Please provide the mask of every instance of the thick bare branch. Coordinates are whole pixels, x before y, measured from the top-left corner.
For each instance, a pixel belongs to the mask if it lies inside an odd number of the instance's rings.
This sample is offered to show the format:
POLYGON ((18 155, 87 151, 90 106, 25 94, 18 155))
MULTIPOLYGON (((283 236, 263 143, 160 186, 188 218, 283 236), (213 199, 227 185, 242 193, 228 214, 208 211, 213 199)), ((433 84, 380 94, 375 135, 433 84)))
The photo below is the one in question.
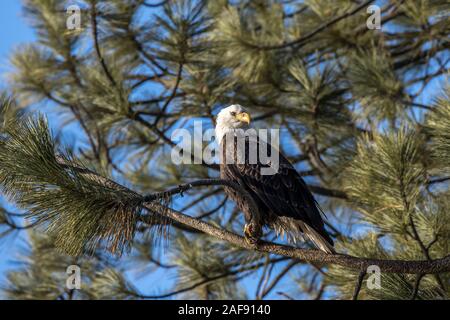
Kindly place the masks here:
MULTIPOLYGON (((242 248, 275 254, 298 259, 304 262, 322 264, 334 264, 357 270, 366 269, 373 264, 379 266, 382 272, 391 273, 402 273, 415 274, 421 272, 431 274, 446 272, 450 271, 450 255, 443 258, 430 261, 389 260, 363 258, 342 254, 328 254, 319 250, 303 249, 262 241, 256 245, 252 245, 247 242, 244 237, 216 227, 205 222, 191 217, 175 210, 160 206, 161 211, 165 210, 168 217, 182 224, 188 225, 193 228, 242 248)), ((156 204, 152 204, 153 211, 156 204)))
MULTIPOLYGON (((450 255, 439 259, 427 261, 391 260, 374 259, 357 257, 344 254, 328 254, 319 250, 304 249, 262 241, 256 244, 251 244, 243 237, 223 229, 214 226, 201 220, 191 217, 185 214, 157 203, 154 201, 159 197, 167 197, 167 195, 176 194, 182 192, 193 186, 222 185, 241 190, 235 183, 224 180, 211 179, 213 180, 202 180, 174 188, 164 192, 142 197, 143 201, 143 207, 153 212, 162 212, 170 219, 180 224, 205 233, 244 249, 253 250, 280 255, 300 260, 300 261, 318 265, 334 264, 356 270, 366 270, 369 266, 374 265, 378 266, 382 272, 390 273, 427 274, 436 274, 450 271, 450 255)), ((127 189, 127 188, 111 180, 97 174, 84 168, 80 168, 86 175, 108 187, 127 189)), ((62 158, 58 158, 60 163, 64 165, 68 165, 62 158)))

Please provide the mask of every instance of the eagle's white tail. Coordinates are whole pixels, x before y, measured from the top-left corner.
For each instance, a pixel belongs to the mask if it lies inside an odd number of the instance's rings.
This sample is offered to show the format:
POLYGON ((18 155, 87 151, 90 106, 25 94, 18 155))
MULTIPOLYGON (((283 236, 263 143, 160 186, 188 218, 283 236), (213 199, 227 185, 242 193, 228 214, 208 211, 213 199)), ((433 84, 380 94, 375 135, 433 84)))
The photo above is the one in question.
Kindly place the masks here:
POLYGON ((306 223, 301 223, 301 225, 304 235, 312 242, 321 250, 327 253, 332 254, 336 253, 336 252, 332 245, 327 241, 316 231, 306 223))
POLYGON ((336 253, 336 252, 331 244, 323 238, 320 234, 307 224, 301 221, 286 217, 282 216, 277 218, 271 226, 276 231, 277 235, 286 235, 288 239, 294 243, 298 241, 304 241, 304 238, 306 238, 312 242, 317 248, 327 253, 332 254, 336 253))

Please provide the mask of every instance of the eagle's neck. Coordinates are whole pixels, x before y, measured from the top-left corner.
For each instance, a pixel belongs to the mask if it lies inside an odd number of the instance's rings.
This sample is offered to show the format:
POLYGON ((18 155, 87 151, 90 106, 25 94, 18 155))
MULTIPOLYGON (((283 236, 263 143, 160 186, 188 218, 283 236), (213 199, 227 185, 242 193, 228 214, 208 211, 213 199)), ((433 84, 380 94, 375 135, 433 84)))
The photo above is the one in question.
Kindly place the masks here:
POLYGON ((216 140, 218 142, 219 146, 221 142, 224 137, 230 134, 235 135, 239 134, 237 133, 242 133, 242 131, 244 131, 248 129, 248 126, 247 128, 243 127, 244 128, 238 128, 238 129, 223 125, 220 123, 218 123, 215 128, 216 140))
POLYGON ((222 141, 223 137, 225 137, 228 133, 233 132, 233 129, 225 126, 220 125, 222 124, 217 124, 215 129, 216 139, 216 140, 219 145, 222 141))

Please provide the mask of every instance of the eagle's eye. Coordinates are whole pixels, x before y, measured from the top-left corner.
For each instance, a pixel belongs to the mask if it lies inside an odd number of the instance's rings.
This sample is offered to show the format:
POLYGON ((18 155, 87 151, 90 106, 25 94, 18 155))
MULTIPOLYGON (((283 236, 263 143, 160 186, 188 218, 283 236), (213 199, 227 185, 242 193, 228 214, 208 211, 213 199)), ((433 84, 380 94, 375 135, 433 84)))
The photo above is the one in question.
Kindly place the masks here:
POLYGON ((235 117, 236 116, 236 112, 231 112, 231 114, 230 112, 231 116, 235 117))

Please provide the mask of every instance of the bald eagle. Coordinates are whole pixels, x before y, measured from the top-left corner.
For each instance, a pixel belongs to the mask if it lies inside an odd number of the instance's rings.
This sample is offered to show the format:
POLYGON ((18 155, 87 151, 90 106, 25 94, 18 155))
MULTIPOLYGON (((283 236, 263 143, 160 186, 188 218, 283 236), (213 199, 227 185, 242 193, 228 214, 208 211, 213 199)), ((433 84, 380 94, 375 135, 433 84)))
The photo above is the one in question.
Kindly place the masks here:
MULTIPOLYGON (((261 174, 262 168, 267 167, 267 163, 262 163, 258 155, 256 161, 249 161, 249 153, 252 136, 247 134, 243 138, 244 143, 239 145, 237 137, 249 128, 250 116, 241 105, 232 105, 221 110, 218 115, 215 128, 216 138, 220 146, 220 175, 222 179, 231 180, 243 187, 250 195, 258 207, 259 215, 251 212, 249 204, 241 194, 232 188, 226 187, 225 192, 237 205, 244 214, 246 222, 244 233, 248 242, 255 243, 262 236, 262 226, 267 226, 275 230, 278 235, 286 235, 289 240, 294 243, 305 238, 313 243, 317 248, 328 253, 334 253, 333 241, 325 229, 320 210, 316 201, 302 178, 292 165, 278 150, 278 170, 273 174, 261 174), (244 144, 244 161, 237 161, 238 149, 244 144), (236 161, 229 161, 230 156, 236 161)), ((256 144, 267 143, 267 151, 273 150, 267 141, 261 141, 256 135, 256 144)))

